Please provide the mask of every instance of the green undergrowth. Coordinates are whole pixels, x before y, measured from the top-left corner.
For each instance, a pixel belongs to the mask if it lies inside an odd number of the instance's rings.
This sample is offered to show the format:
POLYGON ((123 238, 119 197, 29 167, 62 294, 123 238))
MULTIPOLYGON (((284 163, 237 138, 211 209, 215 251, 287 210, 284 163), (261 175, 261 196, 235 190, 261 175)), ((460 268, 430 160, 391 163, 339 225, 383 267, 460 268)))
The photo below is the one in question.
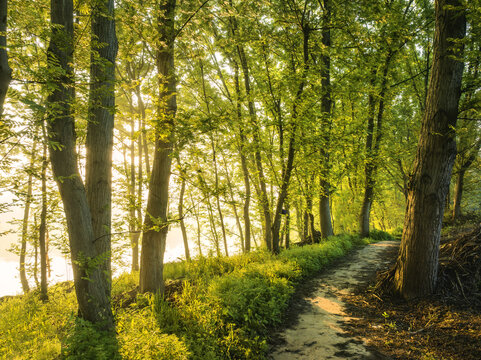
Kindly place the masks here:
POLYGON ((120 301, 113 301, 117 325, 115 334, 100 331, 91 324, 76 317, 76 300, 71 284, 59 284, 49 289, 49 302, 43 304, 35 293, 3 301, 0 306, 0 358, 7 359, 178 359, 261 359, 266 356, 268 332, 282 322, 283 315, 296 288, 303 280, 316 274, 332 261, 346 254, 353 246, 367 244, 379 239, 360 239, 356 236, 339 235, 319 244, 294 247, 275 256, 265 251, 256 251, 246 255, 239 255, 226 258, 203 258, 190 262, 184 262, 166 266, 167 278, 182 278, 181 286, 169 296, 168 301, 157 295, 138 295, 131 301, 121 302, 136 291, 138 274, 125 274, 114 280, 112 286, 112 298, 120 301))

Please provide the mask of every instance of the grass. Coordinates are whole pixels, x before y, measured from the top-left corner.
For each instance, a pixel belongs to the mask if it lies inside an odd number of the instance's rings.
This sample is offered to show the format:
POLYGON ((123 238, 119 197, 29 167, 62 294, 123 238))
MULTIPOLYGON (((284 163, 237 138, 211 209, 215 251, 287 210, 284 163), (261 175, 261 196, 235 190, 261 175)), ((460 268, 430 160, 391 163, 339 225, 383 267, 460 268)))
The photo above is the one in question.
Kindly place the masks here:
MULTIPOLYGON (((375 239, 360 239, 356 236, 340 235, 331 238, 320 244, 297 247, 283 251, 276 257, 262 250, 226 258, 202 258, 195 261, 166 264, 165 271, 166 278, 183 278, 182 288, 169 302, 158 296, 140 295, 128 305, 118 301, 114 307, 117 325, 116 334, 101 332, 92 325, 76 317, 76 300, 70 284, 60 284, 49 288, 49 303, 42 303, 35 293, 9 299, 0 304, 0 358, 7 359, 208 359, 263 359, 267 349, 266 341, 270 329, 281 322, 294 290, 304 279, 317 273, 333 260, 344 255, 354 246, 369 243, 375 239)), ((135 291, 138 284, 138 274, 124 274, 113 280, 112 295, 113 299, 121 299, 135 291)))

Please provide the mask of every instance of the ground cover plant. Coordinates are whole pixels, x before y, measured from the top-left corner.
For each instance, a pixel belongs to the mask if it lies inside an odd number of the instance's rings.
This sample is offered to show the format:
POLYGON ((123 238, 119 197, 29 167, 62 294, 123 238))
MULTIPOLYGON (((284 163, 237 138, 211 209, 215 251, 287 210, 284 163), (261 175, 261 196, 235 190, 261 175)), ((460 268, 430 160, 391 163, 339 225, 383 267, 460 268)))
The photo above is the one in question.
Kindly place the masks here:
POLYGON ((166 297, 138 294, 137 274, 125 274, 113 280, 112 294, 117 325, 116 336, 98 329, 93 325, 76 317, 77 306, 72 283, 64 283, 51 287, 49 291, 49 302, 43 303, 36 292, 7 299, 0 303, 0 354, 7 359, 49 359, 56 358, 79 359, 260 359, 266 354, 268 330, 280 324, 295 288, 306 278, 314 275, 333 260, 342 256, 354 246, 368 243, 373 240, 349 235, 339 235, 321 243, 284 250, 278 257, 266 251, 256 251, 249 254, 216 258, 204 258, 171 266, 167 273, 182 280, 166 280, 166 297))

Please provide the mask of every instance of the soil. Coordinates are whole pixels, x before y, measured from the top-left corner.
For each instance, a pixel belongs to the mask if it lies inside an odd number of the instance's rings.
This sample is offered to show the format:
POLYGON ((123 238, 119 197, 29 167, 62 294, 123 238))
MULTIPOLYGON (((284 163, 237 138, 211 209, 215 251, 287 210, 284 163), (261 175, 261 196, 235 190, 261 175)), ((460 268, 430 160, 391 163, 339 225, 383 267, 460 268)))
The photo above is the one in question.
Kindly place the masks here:
MULTIPOLYGON (((315 278, 306 283, 297 293, 288 313, 283 329, 272 337, 270 359, 276 360, 293 359, 409 359, 429 360, 446 359, 481 360, 481 310, 479 294, 474 294, 471 298, 439 288, 437 294, 427 299, 408 302, 395 297, 375 293, 376 272, 385 272, 393 265, 398 249, 399 242, 380 242, 357 250, 315 278)), ((455 241, 466 234, 465 228, 457 234, 451 232, 443 239, 443 243, 455 241)), ((441 267, 440 274, 445 270, 441 267)))
POLYGON ((295 298, 287 317, 286 329, 274 336, 271 345, 273 349, 269 356, 272 360, 311 359, 383 359, 387 358, 374 349, 368 347, 364 341, 348 333, 346 328, 349 323, 361 319, 356 319, 346 312, 346 305, 343 298, 351 294, 355 288, 365 283, 367 279, 374 278, 376 271, 388 264, 391 258, 385 254, 396 252, 398 246, 398 242, 384 241, 364 247, 355 251, 316 278, 308 282, 300 291, 295 298))
POLYGON ((368 284, 360 287, 343 299, 347 303, 346 313, 354 318, 344 329, 353 337, 363 339, 367 345, 378 350, 390 359, 420 359, 425 360, 444 359, 481 360, 481 296, 478 292, 481 254, 481 227, 459 227, 448 232, 442 239, 438 287, 436 293, 429 298, 408 302, 392 296, 377 294, 375 290, 376 281, 372 279, 368 284), (453 252, 452 248, 458 248, 464 251, 453 252), (451 255, 446 259, 447 254, 451 255), (459 269, 463 270, 458 274, 459 269))

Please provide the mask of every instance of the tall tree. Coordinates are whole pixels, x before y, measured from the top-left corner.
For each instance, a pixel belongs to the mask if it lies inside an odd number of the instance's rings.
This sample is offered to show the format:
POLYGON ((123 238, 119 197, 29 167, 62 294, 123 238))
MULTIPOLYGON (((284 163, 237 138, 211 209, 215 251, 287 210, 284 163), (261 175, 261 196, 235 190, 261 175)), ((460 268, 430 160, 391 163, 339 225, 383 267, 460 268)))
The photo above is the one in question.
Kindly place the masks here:
POLYGON ((448 190, 452 169, 456 154, 455 129, 458 113, 458 108, 464 64, 463 59, 463 39, 466 32, 466 17, 464 3, 459 0, 436 0, 436 27, 434 41, 434 55, 424 117, 411 179, 409 184, 407 204, 402 240, 394 275, 394 288, 406 299, 428 295, 433 292, 437 281, 439 243, 446 195, 448 190))
POLYGON ((48 164, 47 155, 47 144, 48 140, 44 121, 42 121, 42 137, 43 147, 42 151, 41 180, 41 191, 42 195, 41 204, 41 209, 39 231, 39 238, 38 243, 40 255, 40 270, 41 274, 40 283, 40 298, 44 301, 48 300, 47 287, 47 246, 46 242, 47 236, 47 168, 48 164))
POLYGON ((7 4, 8 0, 0 0, 0 117, 3 113, 3 107, 7 92, 11 79, 12 70, 8 63, 8 55, 6 47, 7 45, 6 39, 7 23, 7 15, 8 11, 7 4))
POLYGON ((108 294, 110 286, 103 271, 105 260, 97 251, 95 243, 96 238, 86 191, 79 172, 77 160, 75 124, 73 114, 73 104, 75 97, 72 66, 74 45, 73 36, 73 0, 51 0, 51 38, 47 53, 48 68, 50 76, 47 83, 49 91, 47 102, 47 112, 50 158, 54 176, 57 182, 63 203, 67 222, 75 288, 79 309, 79 315, 92 322, 100 324, 105 328, 112 328, 114 323, 108 294))
POLYGON ((86 188, 92 223, 97 254, 105 258, 101 266, 105 276, 105 283, 107 287, 107 296, 110 296, 110 289, 111 213, 112 159, 113 133, 115 105, 115 62, 118 48, 115 28, 114 13, 114 0, 92 0, 91 5, 91 29, 90 86, 86 145, 87 149, 86 168, 86 188))
POLYGON ((140 277, 140 292, 163 292, 163 260, 168 230, 167 213, 169 189, 169 182, 171 170, 171 155, 173 147, 173 141, 174 121, 177 109, 175 71, 174 64, 175 16, 176 0, 161 0, 157 10, 157 25, 156 64, 159 80, 159 96, 157 108, 157 119, 155 123, 155 150, 151 173, 142 241, 140 277))
POLYGON ((332 125, 332 93, 330 69, 331 69, 331 58, 330 54, 331 48, 331 15, 332 5, 330 0, 323 0, 322 4, 323 10, 323 28, 321 38, 323 47, 321 55, 321 84, 322 88, 321 103, 322 130, 323 134, 321 148, 321 162, 320 195, 319 210, 322 239, 334 235, 331 220, 330 201, 330 188, 331 186, 329 181, 330 155, 329 149, 330 145, 330 136, 332 125))

